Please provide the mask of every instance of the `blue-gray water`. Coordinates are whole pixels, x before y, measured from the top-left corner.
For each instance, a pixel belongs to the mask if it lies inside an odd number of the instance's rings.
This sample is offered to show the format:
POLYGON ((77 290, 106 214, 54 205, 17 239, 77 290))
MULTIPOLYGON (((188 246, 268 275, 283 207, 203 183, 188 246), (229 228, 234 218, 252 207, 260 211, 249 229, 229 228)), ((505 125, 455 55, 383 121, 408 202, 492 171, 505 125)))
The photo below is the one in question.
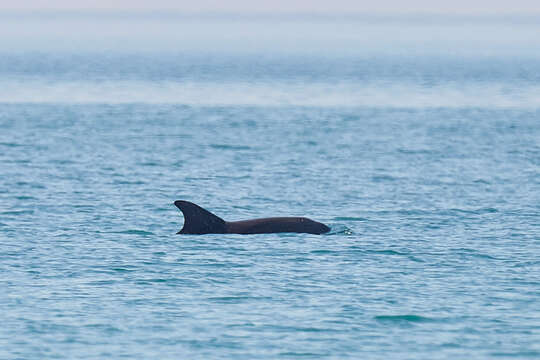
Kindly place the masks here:
POLYGON ((146 18, 152 34, 165 34, 157 43, 135 25, 141 18, 80 19, 83 41, 77 43, 77 32, 60 32, 57 18, 13 17, 11 27, 2 24, 0 71, 0 359, 150 359, 228 359, 365 358, 374 359, 539 358, 540 354, 540 59, 537 46, 538 21, 452 19, 441 24, 394 18, 366 23, 366 18, 347 18, 344 24, 327 19, 292 21, 204 18, 216 28, 205 35, 195 32, 205 27, 182 17, 146 18), (178 199, 192 200, 228 220, 273 216, 306 216, 331 225, 330 235, 288 234, 177 236, 184 220, 171 202, 178 199), (13 29, 18 21, 52 25, 44 33, 13 29), (111 21, 94 32, 85 22, 111 21), (262 31, 275 21, 278 33, 262 31), (245 30, 257 28, 262 41, 245 30), (283 32, 302 28, 289 39, 283 32), (175 26, 194 33, 173 33, 175 26), (133 34, 121 27, 131 21, 133 34))

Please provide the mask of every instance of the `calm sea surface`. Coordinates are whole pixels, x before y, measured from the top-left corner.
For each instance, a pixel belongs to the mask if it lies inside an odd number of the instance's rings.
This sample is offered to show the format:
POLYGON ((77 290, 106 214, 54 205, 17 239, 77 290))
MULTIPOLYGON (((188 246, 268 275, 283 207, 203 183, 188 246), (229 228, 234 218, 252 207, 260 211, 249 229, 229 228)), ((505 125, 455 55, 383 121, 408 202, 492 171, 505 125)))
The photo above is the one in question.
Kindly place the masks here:
POLYGON ((477 359, 540 358, 540 26, 537 18, 313 17, 188 16, 169 14, 10 14, 1 14, 0 59, 0 359, 346 359, 477 359), (286 234, 177 236, 184 219, 172 203, 179 198, 192 201, 228 220, 275 216, 306 216, 333 227, 330 235, 286 234))

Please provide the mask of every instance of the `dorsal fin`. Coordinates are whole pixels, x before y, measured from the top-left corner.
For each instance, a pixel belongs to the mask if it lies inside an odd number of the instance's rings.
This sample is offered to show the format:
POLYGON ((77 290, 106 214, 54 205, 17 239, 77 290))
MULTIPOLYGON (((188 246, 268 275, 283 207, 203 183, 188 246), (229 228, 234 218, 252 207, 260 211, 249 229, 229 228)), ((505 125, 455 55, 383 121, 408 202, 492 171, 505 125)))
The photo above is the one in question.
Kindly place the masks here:
POLYGON ((226 233, 226 224, 224 220, 199 206, 191 202, 180 200, 178 200, 173 203, 182 211, 184 218, 184 225, 182 229, 178 234, 198 234, 221 233, 226 233))

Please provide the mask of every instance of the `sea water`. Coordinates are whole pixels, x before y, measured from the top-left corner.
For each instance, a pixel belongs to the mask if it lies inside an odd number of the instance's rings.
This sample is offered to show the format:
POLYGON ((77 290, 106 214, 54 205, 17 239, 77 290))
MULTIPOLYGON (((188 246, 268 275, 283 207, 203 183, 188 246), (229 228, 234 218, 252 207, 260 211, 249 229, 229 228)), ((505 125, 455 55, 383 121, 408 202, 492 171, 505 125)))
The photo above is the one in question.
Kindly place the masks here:
POLYGON ((332 16, 234 16, 163 14, 2 14, 0 72, 0 359, 297 359, 447 359, 540 358, 540 26, 536 18, 332 16), (272 216, 305 216, 332 226, 330 235, 286 234, 179 236, 183 218, 172 202, 179 199, 193 201, 229 221, 272 216))

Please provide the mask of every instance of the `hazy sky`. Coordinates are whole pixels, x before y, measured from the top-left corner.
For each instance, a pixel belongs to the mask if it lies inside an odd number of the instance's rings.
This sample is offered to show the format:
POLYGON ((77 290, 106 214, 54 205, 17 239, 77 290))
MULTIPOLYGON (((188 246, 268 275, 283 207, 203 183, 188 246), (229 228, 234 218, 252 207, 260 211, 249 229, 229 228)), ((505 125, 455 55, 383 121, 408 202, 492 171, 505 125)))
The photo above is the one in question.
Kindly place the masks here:
POLYGON ((194 1, 180 0, 44 0, 22 0, 18 1, 0 0, 0 9, 32 10, 37 9, 68 9, 72 10, 83 9, 141 10, 160 9, 173 9, 179 11, 193 12, 204 11, 229 12, 350 12, 427 12, 460 13, 540 13, 540 0, 400 0, 378 0, 374 1, 350 0, 270 0, 266 1, 240 0, 198 0, 194 1))

